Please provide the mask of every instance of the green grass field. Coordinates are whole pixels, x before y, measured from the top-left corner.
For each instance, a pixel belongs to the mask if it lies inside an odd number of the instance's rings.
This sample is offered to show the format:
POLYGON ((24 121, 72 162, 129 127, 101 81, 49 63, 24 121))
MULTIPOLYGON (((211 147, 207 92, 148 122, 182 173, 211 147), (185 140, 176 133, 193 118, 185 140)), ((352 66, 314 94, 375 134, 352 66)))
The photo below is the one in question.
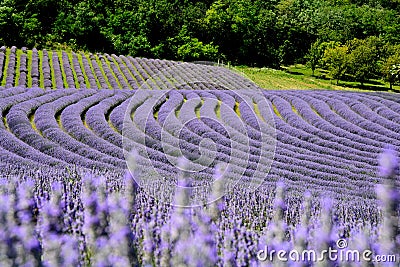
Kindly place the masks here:
POLYGON ((284 70, 278 70, 267 68, 259 68, 240 66, 234 68, 261 87, 267 89, 279 89, 283 90, 288 89, 322 89, 335 90, 358 91, 373 91, 400 92, 400 86, 393 86, 393 90, 389 90, 389 84, 381 80, 371 80, 367 82, 362 87, 359 82, 345 81, 339 81, 339 85, 336 85, 336 80, 330 80, 329 78, 325 78, 325 71, 321 70, 316 70, 313 77, 311 70, 303 65, 297 65, 293 66, 285 67, 284 70))

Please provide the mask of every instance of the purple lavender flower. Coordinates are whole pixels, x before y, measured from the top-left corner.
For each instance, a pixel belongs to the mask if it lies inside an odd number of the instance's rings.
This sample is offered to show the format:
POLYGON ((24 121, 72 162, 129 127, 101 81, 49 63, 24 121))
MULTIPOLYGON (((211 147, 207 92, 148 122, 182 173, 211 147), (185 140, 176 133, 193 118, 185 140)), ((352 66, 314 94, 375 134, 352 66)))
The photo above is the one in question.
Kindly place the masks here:
POLYGON ((384 152, 380 154, 378 159, 379 165, 379 175, 383 177, 389 178, 394 176, 398 170, 399 163, 398 160, 398 156, 393 146, 389 146, 385 148, 384 152))

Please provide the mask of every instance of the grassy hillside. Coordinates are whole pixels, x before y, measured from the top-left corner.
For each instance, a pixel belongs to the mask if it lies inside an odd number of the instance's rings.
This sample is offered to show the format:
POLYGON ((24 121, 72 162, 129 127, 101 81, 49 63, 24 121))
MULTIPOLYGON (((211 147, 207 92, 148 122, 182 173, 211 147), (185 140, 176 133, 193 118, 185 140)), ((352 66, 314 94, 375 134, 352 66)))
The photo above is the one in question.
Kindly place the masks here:
POLYGON ((267 89, 324 89, 333 90, 356 91, 377 91, 396 92, 400 92, 400 86, 393 86, 393 90, 389 90, 389 84, 381 80, 371 80, 362 86, 358 82, 344 81, 339 81, 339 85, 336 85, 336 80, 332 80, 325 76, 325 72, 322 70, 317 70, 314 77, 311 74, 311 70, 303 65, 285 67, 286 70, 277 70, 269 68, 257 68, 242 66, 234 68, 261 87, 267 89))

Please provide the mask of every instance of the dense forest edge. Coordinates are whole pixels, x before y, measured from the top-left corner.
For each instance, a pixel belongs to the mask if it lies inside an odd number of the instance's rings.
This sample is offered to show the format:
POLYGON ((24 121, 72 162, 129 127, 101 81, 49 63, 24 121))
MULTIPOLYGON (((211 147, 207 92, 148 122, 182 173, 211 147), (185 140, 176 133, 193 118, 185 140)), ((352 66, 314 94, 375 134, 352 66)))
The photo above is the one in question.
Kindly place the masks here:
POLYGON ((389 84, 390 89, 400 82, 400 0, 318 0, 314 1, 300 0, 252 1, 248 0, 202 1, 177 1, 155 0, 146 1, 72 0, 57 1, 53 0, 34 1, 18 0, 5 0, 0 3, 0 41, 1 45, 34 48, 121 54, 141 57, 167 59, 184 61, 207 60, 254 67, 267 67, 276 69, 295 64, 303 64, 311 70, 313 77, 318 69, 327 71, 316 77, 334 79, 338 85, 341 80, 358 82, 361 87, 378 79, 383 80, 389 84))

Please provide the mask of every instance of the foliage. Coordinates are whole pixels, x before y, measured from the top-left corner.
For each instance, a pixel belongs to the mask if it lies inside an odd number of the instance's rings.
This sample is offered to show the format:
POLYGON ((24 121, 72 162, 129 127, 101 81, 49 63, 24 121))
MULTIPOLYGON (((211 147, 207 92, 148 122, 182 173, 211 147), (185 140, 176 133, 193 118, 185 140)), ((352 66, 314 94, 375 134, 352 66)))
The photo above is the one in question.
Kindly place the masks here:
POLYGON ((392 86, 397 83, 400 83, 400 45, 396 45, 398 46, 390 46, 388 49, 392 50, 392 52, 389 57, 387 57, 383 65, 382 66, 382 70, 383 78, 390 83, 390 89, 392 89, 392 86))
POLYGON ((340 79, 342 78, 349 67, 349 51, 348 46, 344 45, 338 45, 338 46, 326 48, 324 52, 323 60, 325 65, 327 66, 329 70, 329 74, 332 78, 337 80, 337 84, 338 84, 340 79))
POLYGON ((174 57, 180 60, 187 61, 200 60, 217 61, 223 58, 223 56, 219 54, 218 47, 212 43, 207 44, 203 44, 199 39, 192 37, 185 25, 181 30, 177 36, 167 39, 167 46, 171 51, 171 53, 174 53, 174 57))
POLYGON ((367 79, 375 77, 380 74, 381 67, 380 66, 380 59, 383 58, 383 44, 380 38, 374 37, 369 37, 363 40, 354 39, 346 44, 349 48, 349 68, 348 73, 354 75, 355 79, 359 81, 363 84, 367 79))
POLYGON ((310 49, 305 57, 307 60, 307 65, 311 68, 312 72, 312 76, 314 76, 315 70, 319 65, 321 63, 323 54, 325 49, 324 49, 320 40, 318 40, 312 44, 310 48, 310 49))
MULTIPOLYGON (((114 53, 145 57, 181 60, 204 59, 213 60, 222 58, 233 63, 278 68, 283 64, 304 63, 310 58, 305 58, 312 44, 318 40, 322 43, 333 41, 344 43, 354 39, 365 39, 371 36, 379 37, 385 42, 396 44, 400 39, 400 12, 396 0, 389 1, 385 0, 357 1, 344 1, 322 0, 311 1, 299 0, 275 0, 271 1, 231 0, 174 1, 162 0, 115 1, 105 0, 43 0, 39 1, 27 0, 3 0, 0 5, 0 42, 8 46, 23 46, 43 48, 69 47, 75 50, 84 50, 94 52, 114 53)), ((359 62, 361 55, 353 54, 359 62)), ((365 75, 357 74, 358 79, 365 75)))

